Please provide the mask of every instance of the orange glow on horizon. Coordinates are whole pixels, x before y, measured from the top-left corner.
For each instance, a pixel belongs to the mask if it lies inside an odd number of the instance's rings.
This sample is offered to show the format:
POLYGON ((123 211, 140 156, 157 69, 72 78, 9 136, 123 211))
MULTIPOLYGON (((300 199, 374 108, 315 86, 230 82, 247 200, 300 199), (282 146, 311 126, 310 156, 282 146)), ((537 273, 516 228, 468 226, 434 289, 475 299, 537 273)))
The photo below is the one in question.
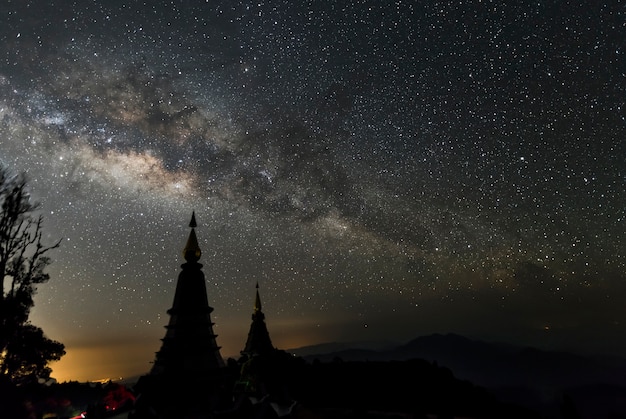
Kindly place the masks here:
POLYGON ((104 380, 116 381, 121 379, 140 375, 149 371, 156 349, 145 343, 132 342, 97 346, 90 346, 66 347, 66 355, 58 361, 51 364, 52 372, 51 376, 59 382, 75 381, 84 382, 94 382, 104 380))
MULTIPOLYGON (((160 349, 161 341, 156 337, 151 337, 141 341, 132 340, 121 342, 103 342, 99 344, 90 344, 76 345, 66 344, 66 354, 58 361, 51 364, 52 372, 51 376, 59 382, 77 381, 81 382, 112 381, 137 377, 150 371, 155 354, 160 349)), ((307 323, 289 321, 273 322, 268 325, 273 345, 279 349, 287 350, 329 341, 322 337, 321 331, 312 328, 307 323)), ((220 352, 224 360, 231 358, 239 358, 241 349, 245 346, 246 335, 241 332, 247 328, 236 328, 229 325, 217 328, 217 344, 221 347, 220 352)))

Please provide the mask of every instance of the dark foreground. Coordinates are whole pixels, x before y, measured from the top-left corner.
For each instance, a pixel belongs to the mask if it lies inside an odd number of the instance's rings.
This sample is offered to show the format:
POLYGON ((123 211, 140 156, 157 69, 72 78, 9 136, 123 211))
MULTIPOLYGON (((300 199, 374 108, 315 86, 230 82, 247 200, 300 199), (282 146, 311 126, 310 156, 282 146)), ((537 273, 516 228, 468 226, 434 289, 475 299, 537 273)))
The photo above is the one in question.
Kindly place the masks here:
MULTIPOLYGON (((458 380, 448 369, 423 360, 380 362, 344 362, 339 359, 329 362, 308 362, 282 352, 266 362, 229 360, 227 368, 230 379, 227 394, 223 394, 220 403, 207 403, 202 416, 185 415, 187 405, 199 406, 203 411, 203 402, 196 396, 185 400, 185 394, 176 394, 175 389, 162 403, 171 405, 170 417, 174 417, 180 411, 179 417, 266 418, 448 418, 542 418, 539 414, 523 407, 501 402, 486 390, 467 381, 458 380)), ((72 382, 52 385, 32 384, 16 387, 6 383, 2 384, 1 394, 2 418, 73 418, 82 414, 89 419, 123 417, 129 412, 131 417, 146 417, 146 413, 136 412, 136 390, 134 386, 126 387, 115 383, 93 384, 72 382)), ((567 414, 568 405, 564 402, 563 418, 575 417, 567 414)), ((183 382, 171 388, 185 388, 183 382)))

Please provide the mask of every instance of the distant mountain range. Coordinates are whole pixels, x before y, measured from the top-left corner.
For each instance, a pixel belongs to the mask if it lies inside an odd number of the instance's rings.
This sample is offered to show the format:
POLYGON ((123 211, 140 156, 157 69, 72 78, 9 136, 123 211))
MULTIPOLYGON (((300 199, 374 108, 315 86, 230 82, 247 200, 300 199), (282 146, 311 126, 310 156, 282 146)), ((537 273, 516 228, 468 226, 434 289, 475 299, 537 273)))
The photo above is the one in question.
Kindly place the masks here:
POLYGON ((287 351, 310 361, 330 362, 337 361, 402 361, 410 359, 422 359, 450 369, 456 377, 487 388, 502 399, 545 411, 547 407, 557 408, 565 395, 573 399, 581 412, 587 412, 583 417, 594 417, 599 408, 603 413, 601 417, 618 412, 626 412, 626 359, 612 357, 586 356, 564 352, 548 351, 502 343, 490 343, 471 339, 454 334, 434 334, 417 338, 403 345, 393 345, 387 342, 345 343, 330 343, 294 349, 287 351))
POLYGON ((495 387, 515 385, 538 385, 556 387, 602 383, 626 385, 626 359, 593 357, 564 352, 548 351, 502 343, 489 343, 471 339, 455 334, 434 334, 417 338, 405 344, 396 346, 388 342, 328 343, 286 350, 309 361, 318 360, 324 362, 328 362, 338 359, 345 361, 399 361, 418 358, 437 363, 450 369, 458 378, 465 379, 486 387, 495 387))

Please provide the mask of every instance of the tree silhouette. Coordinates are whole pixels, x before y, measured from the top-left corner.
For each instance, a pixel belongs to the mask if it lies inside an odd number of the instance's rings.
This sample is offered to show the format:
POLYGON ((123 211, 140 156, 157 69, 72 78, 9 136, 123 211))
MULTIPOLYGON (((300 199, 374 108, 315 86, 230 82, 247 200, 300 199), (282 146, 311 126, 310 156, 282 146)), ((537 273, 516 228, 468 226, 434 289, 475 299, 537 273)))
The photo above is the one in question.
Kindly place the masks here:
POLYGON ((7 167, 0 166, 0 272, 2 281, 0 291, 0 378, 8 379, 16 383, 38 378, 48 378, 51 371, 47 366, 50 361, 57 360, 65 353, 63 344, 47 338, 39 327, 32 325, 29 321, 30 311, 34 304, 34 297, 36 286, 49 280, 49 275, 43 271, 51 263, 46 253, 59 246, 60 240, 49 246, 42 244, 42 215, 35 216, 37 205, 31 202, 25 174, 14 175, 7 167))

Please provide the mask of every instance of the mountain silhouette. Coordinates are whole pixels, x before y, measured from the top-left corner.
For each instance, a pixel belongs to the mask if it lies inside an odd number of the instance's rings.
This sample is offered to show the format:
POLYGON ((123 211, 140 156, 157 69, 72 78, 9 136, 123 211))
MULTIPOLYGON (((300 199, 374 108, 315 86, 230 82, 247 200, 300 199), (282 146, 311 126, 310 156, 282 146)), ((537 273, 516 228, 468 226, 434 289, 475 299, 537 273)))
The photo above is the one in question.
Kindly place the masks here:
POLYGON ((557 413, 565 395, 576 395, 574 402, 581 412, 589 412, 582 417, 594 417, 601 410, 607 414, 626 408, 618 400, 626 400, 626 359, 613 357, 589 356, 566 352, 550 351, 504 343, 479 341, 455 334, 433 334, 420 337, 392 348, 374 349, 374 345, 331 343, 289 350, 309 361, 331 362, 335 360, 350 361, 403 361, 413 359, 421 359, 447 368, 458 378, 486 388, 504 401, 518 403, 535 409, 557 413), (601 406, 596 405, 596 400, 602 400, 601 406), (620 397, 608 397, 620 393, 620 397))

